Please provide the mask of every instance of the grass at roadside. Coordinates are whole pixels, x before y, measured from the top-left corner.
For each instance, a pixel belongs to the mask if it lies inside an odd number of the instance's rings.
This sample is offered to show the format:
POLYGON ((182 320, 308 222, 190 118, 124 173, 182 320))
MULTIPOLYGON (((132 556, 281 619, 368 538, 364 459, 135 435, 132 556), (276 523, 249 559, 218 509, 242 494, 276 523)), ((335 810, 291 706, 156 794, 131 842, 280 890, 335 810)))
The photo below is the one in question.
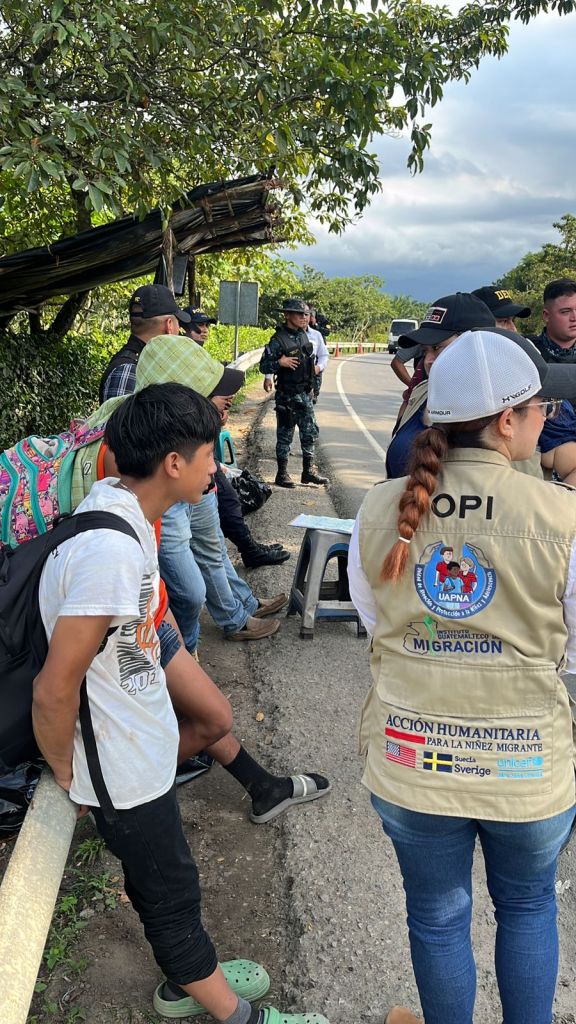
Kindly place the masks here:
POLYGON ((121 876, 108 871, 103 861, 106 846, 97 835, 88 835, 77 843, 70 855, 44 950, 33 1002, 27 1024, 78 1024, 89 1019, 86 1010, 78 1005, 73 1005, 82 975, 88 964, 87 957, 78 954, 77 947, 80 934, 95 915, 113 910, 128 899, 123 890, 121 876))

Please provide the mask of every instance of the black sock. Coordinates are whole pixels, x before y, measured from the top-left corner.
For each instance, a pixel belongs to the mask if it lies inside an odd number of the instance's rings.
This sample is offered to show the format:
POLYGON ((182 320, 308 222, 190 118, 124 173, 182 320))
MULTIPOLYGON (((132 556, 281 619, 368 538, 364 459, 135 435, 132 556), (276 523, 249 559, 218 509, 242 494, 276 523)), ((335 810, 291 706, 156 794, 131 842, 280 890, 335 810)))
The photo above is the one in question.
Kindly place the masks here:
POLYGON ((276 776, 270 773, 249 755, 241 745, 240 750, 234 760, 224 767, 246 790, 252 798, 253 808, 256 814, 266 813, 270 809, 283 800, 290 798, 293 794, 293 784, 289 777, 276 776))

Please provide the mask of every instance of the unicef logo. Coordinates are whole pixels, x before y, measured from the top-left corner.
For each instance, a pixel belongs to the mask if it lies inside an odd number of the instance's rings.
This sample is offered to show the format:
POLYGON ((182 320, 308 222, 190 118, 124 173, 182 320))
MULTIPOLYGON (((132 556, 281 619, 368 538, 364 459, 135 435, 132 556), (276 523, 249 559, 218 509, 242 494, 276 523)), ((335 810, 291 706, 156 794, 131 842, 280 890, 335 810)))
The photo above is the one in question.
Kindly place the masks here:
POLYGON ((478 614, 491 602, 496 589, 496 572, 489 564, 483 552, 475 546, 464 543, 457 549, 441 541, 427 546, 422 553, 414 574, 416 590, 424 605, 432 612, 445 618, 462 619, 478 614))

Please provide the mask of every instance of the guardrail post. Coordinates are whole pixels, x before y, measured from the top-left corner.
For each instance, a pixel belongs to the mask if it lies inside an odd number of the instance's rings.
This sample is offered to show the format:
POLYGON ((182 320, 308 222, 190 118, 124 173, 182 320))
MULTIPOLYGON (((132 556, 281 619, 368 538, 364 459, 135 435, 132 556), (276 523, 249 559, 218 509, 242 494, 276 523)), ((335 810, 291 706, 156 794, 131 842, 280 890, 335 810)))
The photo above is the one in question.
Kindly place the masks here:
POLYGON ((50 770, 44 769, 17 840, 0 889, 0 1019, 3 1024, 25 1024, 33 994, 38 972, 77 818, 77 808, 55 781, 50 770))

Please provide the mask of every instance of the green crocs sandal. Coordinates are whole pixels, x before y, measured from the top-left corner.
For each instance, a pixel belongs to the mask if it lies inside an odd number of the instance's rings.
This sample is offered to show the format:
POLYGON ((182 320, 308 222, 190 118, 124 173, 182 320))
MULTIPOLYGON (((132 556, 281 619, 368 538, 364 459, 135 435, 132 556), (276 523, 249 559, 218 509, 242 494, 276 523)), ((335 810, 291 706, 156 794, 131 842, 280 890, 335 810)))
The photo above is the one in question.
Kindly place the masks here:
POLYGON ((329 1024, 329 1021, 322 1015, 315 1013, 283 1013, 272 1007, 261 1008, 262 1024, 329 1024))
MULTIPOLYGON (((250 1002, 259 999, 267 993, 270 987, 270 977, 262 966, 249 960, 238 959, 224 962, 220 965, 228 983, 233 991, 240 997, 250 1002)), ((167 999, 163 997, 164 981, 156 990, 153 997, 153 1005, 156 1012, 167 1018, 176 1019, 203 1014, 207 1012, 196 1000, 189 996, 185 996, 180 999, 167 999)))

